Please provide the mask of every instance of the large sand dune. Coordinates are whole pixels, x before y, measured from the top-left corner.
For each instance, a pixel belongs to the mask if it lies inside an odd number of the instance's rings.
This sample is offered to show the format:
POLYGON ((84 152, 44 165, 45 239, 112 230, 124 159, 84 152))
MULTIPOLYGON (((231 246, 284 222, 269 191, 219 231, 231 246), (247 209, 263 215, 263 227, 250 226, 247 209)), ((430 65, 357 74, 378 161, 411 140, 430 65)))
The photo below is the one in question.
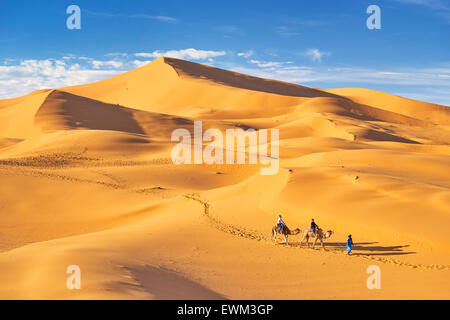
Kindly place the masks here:
POLYGON ((19 98, 0 101, 0 298, 83 299, 87 298, 188 299, 266 299, 450 298, 450 107, 421 102, 367 89, 314 89, 298 85, 248 76, 172 58, 160 58, 145 66, 99 82, 54 90, 40 90, 19 98), (173 165, 171 158, 171 132, 179 127, 193 131, 193 120, 203 120, 204 129, 253 128, 257 129, 276 128, 280 130, 280 171, 274 176, 260 176, 260 165, 173 165), (270 231, 280 211, 290 227, 305 230, 313 217, 324 230, 332 229, 335 233, 326 243, 325 250, 299 247, 300 236, 291 236, 289 245, 271 242, 270 231), (382 290, 369 290, 366 286, 368 265, 378 265, 381 269, 382 290), (82 290, 67 290, 68 265, 80 265, 82 276, 82 290), (344 241, 350 232, 356 244, 352 257, 345 254, 344 241))

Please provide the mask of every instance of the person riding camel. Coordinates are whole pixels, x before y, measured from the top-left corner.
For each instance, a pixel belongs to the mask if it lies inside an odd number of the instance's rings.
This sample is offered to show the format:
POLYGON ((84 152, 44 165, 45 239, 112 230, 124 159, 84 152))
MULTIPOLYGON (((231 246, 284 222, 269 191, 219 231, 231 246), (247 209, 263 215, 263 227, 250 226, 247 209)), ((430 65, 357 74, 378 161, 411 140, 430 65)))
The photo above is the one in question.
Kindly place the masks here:
POLYGON ((283 233, 284 229, 286 226, 285 222, 282 219, 282 217, 279 213, 278 217, 277 226, 280 230, 281 233, 283 233))
POLYGON ((311 229, 309 230, 315 234, 319 231, 319 227, 314 221, 314 219, 312 219, 311 224, 309 229, 311 229))

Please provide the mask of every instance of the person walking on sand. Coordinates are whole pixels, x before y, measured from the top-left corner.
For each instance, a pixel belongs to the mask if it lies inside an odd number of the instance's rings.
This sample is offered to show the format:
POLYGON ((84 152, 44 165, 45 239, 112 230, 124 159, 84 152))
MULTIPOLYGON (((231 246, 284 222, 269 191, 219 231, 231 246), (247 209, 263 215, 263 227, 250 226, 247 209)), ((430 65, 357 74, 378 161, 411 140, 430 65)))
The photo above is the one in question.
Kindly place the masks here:
POLYGON ((352 250, 353 241, 352 240, 352 236, 350 235, 348 235, 347 244, 347 255, 351 255, 350 254, 352 250))

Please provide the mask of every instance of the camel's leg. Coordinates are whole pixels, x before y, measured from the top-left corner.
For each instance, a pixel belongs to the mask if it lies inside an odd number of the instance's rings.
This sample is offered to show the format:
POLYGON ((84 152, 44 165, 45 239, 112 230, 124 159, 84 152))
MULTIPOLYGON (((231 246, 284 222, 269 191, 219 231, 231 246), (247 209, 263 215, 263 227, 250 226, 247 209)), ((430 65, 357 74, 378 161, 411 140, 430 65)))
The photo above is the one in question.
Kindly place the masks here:
POLYGON ((286 246, 288 243, 288 235, 284 235, 285 241, 286 246))
POLYGON ((320 238, 322 248, 324 249, 324 243, 322 238, 320 238))
POLYGON ((317 241, 317 235, 314 240, 313 247, 314 249, 317 241))
POLYGON ((275 232, 273 229, 272 234, 273 241, 276 241, 276 230, 275 232))
POLYGON ((306 235, 306 242, 308 248, 309 246, 309 235, 306 235))
POLYGON ((305 235, 303 235, 301 241, 300 240, 300 245, 301 247, 305 238, 305 235))

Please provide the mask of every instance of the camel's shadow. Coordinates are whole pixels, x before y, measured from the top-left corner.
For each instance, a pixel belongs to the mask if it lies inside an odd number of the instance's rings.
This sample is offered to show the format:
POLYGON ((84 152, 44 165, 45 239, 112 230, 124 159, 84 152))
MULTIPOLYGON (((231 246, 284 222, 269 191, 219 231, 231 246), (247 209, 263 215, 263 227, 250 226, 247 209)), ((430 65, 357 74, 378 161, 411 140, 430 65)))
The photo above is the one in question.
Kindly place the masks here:
MULTIPOLYGON (((375 245, 379 242, 361 242, 353 244, 352 255, 367 256, 388 256, 401 255, 416 254, 416 252, 408 251, 403 251, 410 245, 403 245, 387 246, 375 245)), ((346 252, 346 242, 324 242, 324 249, 326 250, 339 251, 346 252)), ((289 246, 300 247, 307 248, 306 244, 301 245, 297 242, 295 243, 290 243, 289 246)), ((322 249, 321 245, 317 243, 315 249, 322 249)), ((309 248, 312 248, 312 245, 310 244, 309 248)))

